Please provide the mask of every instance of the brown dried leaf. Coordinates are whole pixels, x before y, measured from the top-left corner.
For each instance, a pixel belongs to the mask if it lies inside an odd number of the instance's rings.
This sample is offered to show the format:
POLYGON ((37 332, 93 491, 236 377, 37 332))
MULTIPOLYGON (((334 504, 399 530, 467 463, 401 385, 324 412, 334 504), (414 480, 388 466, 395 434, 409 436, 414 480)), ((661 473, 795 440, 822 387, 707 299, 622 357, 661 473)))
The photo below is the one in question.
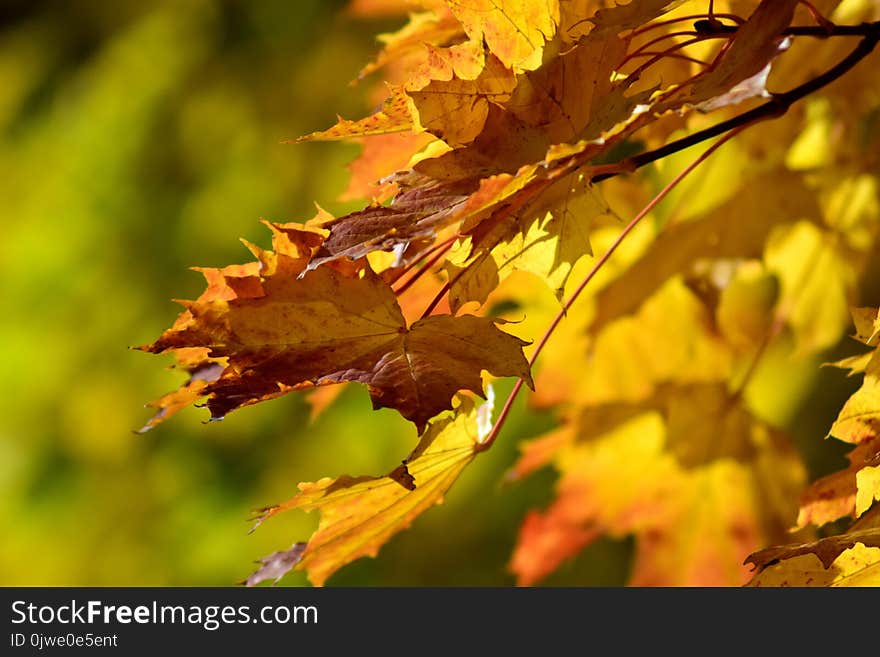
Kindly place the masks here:
POLYGON ((482 131, 489 113, 489 103, 499 105, 508 100, 517 82, 512 72, 503 66, 497 58, 491 56, 486 59, 485 66, 479 76, 472 80, 453 77, 449 80, 434 80, 420 90, 408 92, 417 111, 419 125, 451 146, 456 147, 473 141, 482 131))
MULTIPOLYGON (((420 432, 429 418, 450 407, 453 394, 463 388, 482 395, 481 371, 486 370, 497 376, 520 376, 533 385, 522 349, 527 343, 499 330, 492 319, 470 316, 432 315, 407 327, 393 291, 370 268, 348 266, 348 270, 327 266, 299 275, 286 268, 260 278, 263 295, 256 297, 187 302, 186 320, 165 332, 155 343, 143 349, 156 353, 172 349, 199 347, 209 349, 211 358, 228 358, 228 365, 219 379, 199 390, 216 420, 238 407, 282 395, 295 388, 354 380, 368 385, 375 408, 391 407, 416 424, 420 432)), ((305 259, 299 261, 301 272, 305 259)))
POLYGON ((880 529, 867 529, 821 539, 813 542, 802 544, 776 546, 757 551, 749 556, 746 561, 761 571, 776 562, 807 554, 814 554, 826 569, 830 567, 841 554, 858 543, 862 543, 865 547, 880 547, 880 529))

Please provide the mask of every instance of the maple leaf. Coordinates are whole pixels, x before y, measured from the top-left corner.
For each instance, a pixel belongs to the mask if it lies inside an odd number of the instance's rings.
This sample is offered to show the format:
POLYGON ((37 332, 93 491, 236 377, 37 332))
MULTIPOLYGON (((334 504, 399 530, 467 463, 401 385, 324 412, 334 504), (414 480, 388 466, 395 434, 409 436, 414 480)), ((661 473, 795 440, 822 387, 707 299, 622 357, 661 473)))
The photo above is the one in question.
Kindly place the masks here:
POLYGON ((832 473, 813 482, 803 494, 797 524, 798 528, 810 524, 820 526, 846 516, 858 517, 870 508, 875 499, 880 498, 880 481, 878 477, 880 461, 880 439, 875 438, 861 443, 847 455, 850 462, 849 468, 832 473))
POLYGON ((409 98, 401 87, 391 88, 391 95, 384 101, 380 110, 373 114, 362 119, 352 121, 338 117, 337 124, 326 130, 313 133, 297 138, 296 142, 313 141, 329 141, 357 137, 395 133, 413 130, 413 121, 409 98))
POLYGON ((583 174, 576 173, 566 177, 548 186, 521 210, 495 221, 486 221, 463 239, 447 258, 446 265, 451 281, 449 296, 451 308, 456 311, 472 300, 482 305, 494 289, 515 270, 527 271, 541 278, 560 299, 572 269, 579 260, 593 254, 589 235, 592 224, 601 216, 615 216, 599 193, 583 180, 583 174))
POLYGON ((419 90, 409 92, 416 110, 420 126, 453 147, 471 142, 482 131, 489 114, 489 103, 501 104, 508 99, 516 84, 516 80, 512 72, 503 66, 497 58, 490 56, 486 61, 485 66, 477 77, 471 80, 454 77, 448 81, 434 80, 419 90))
POLYGON ((459 21, 470 38, 475 41, 485 41, 489 49, 506 67, 521 70, 536 68, 540 63, 545 42, 554 36, 559 19, 559 0, 542 0, 538 2, 526 0, 448 0, 449 8, 459 21))
MULTIPOLYGON (((479 41, 468 40, 451 46, 441 48, 429 44, 425 44, 427 55, 425 62, 421 66, 420 73, 413 77, 407 84, 407 88, 411 90, 421 90, 433 80, 451 81, 454 77, 460 80, 476 80, 482 76, 487 65, 492 66, 497 58, 487 53, 483 43, 479 41)), ((499 71, 503 77, 509 77, 504 68, 504 72, 499 71)), ((451 43, 458 39, 451 39, 451 43)))
POLYGON ((637 540, 637 554, 631 581, 632 585, 736 585, 748 578, 741 561, 768 537, 783 537, 792 504, 777 505, 771 500, 790 500, 790 492, 801 485, 803 470, 783 438, 755 419, 743 407, 732 403, 728 394, 717 386, 666 387, 645 403, 626 408, 595 409, 596 417, 614 418, 621 424, 596 430, 585 415, 561 434, 556 433, 543 440, 538 453, 527 451, 516 472, 527 471, 551 457, 562 475, 557 487, 557 498, 544 513, 531 513, 524 522, 510 565, 521 584, 531 584, 556 569, 561 561, 577 554, 586 544, 604 533, 618 538, 633 533, 637 540), (790 479, 779 476, 788 470, 790 479))
POLYGON ((597 294, 597 315, 591 327, 592 331, 597 332, 611 321, 636 309, 645 299, 674 274, 684 271, 700 258, 756 257, 761 255, 766 241, 775 227, 792 221, 792 217, 808 217, 817 222, 821 221, 821 210, 803 180, 802 176, 782 171, 764 172, 762 179, 767 185, 746 183, 737 195, 720 206, 692 220, 667 226, 648 249, 639 257, 627 271, 613 280, 597 294), (762 221, 748 221, 741 218, 764 217, 762 221))
POLYGON ((382 180, 400 170, 405 169, 415 155, 434 141, 434 137, 426 133, 416 134, 405 132, 352 140, 362 144, 361 154, 349 164, 350 177, 348 186, 341 196, 340 201, 365 198, 376 199, 379 203, 394 196, 397 192, 396 185, 392 182, 382 180))
MULTIPOLYGON (((228 365, 218 379, 200 389, 214 418, 221 418, 231 410, 307 386, 348 381, 368 383, 374 408, 393 407, 422 431, 429 418, 450 407, 453 394, 463 388, 482 395, 481 370, 500 376, 520 376, 533 386, 522 348, 525 342, 496 328, 499 321, 470 315, 458 317, 435 315, 418 321, 408 327, 391 288, 367 266, 347 271, 327 266, 306 272, 304 258, 292 270, 287 267, 259 278, 261 295, 230 299, 214 298, 186 303, 186 320, 167 331, 145 350, 158 353, 171 349, 200 347, 208 349, 212 358, 227 358, 228 365)), ((264 261, 274 261, 277 256, 263 252, 264 261)))
POLYGON ((864 307, 866 308, 851 308, 850 310, 856 333, 852 337, 865 345, 877 347, 880 342, 880 314, 876 308, 864 307))
MULTIPOLYGON (((880 434, 880 351, 874 349, 863 368, 864 379, 861 386, 845 403, 829 432, 834 437, 847 442, 857 444, 877 438, 880 434)), ((878 311, 873 310, 873 320, 864 308, 853 312, 856 324, 856 338, 869 345, 876 342, 874 323, 877 319, 878 311)))
POLYGON ((780 282, 780 307, 796 341, 796 353, 804 354, 830 348, 841 338, 848 322, 848 305, 859 269, 863 266, 861 258, 841 247, 833 234, 804 220, 772 233, 765 246, 764 260, 769 270, 775 272, 780 282))
POLYGON ((584 40, 569 51, 553 59, 539 69, 520 76, 515 91, 503 105, 509 112, 528 125, 541 128, 545 135, 547 146, 582 138, 591 139, 598 136, 621 118, 628 116, 640 99, 632 99, 630 108, 616 108, 610 101, 613 91, 630 86, 628 82, 613 83, 612 74, 625 56, 626 42, 610 34, 601 38, 589 34, 584 40), (614 112, 609 112, 609 107, 614 107, 614 112), (607 120, 609 113, 613 118, 607 120))
POLYGON ((473 182, 467 181, 455 183, 442 183, 424 187, 416 187, 399 195, 387 206, 375 205, 331 221, 326 226, 331 232, 307 267, 314 269, 343 257, 356 259, 378 250, 392 251, 396 248, 404 247, 416 239, 435 236, 440 229, 455 222, 458 210, 473 189, 473 182))
MULTIPOLYGON (((187 348, 175 351, 176 367, 189 373, 189 378, 180 388, 148 403, 147 407, 156 409, 156 413, 136 433, 145 433, 173 415, 190 406, 203 396, 206 387, 220 377, 228 362, 223 358, 210 357, 208 349, 201 347, 187 348)), ((260 263, 250 263, 243 265, 233 265, 222 268, 192 268, 204 276, 207 286, 204 292, 199 296, 198 301, 226 300, 262 294, 254 276, 259 272, 260 263)), ((177 319, 171 330, 186 327, 194 319, 189 312, 184 312, 177 319)), ((275 227, 269 226, 280 235, 280 229, 275 227)))
POLYGON ((620 402, 637 402, 650 398, 661 384, 668 383, 688 384, 724 381, 731 373, 732 361, 730 349, 710 328, 710 319, 706 309, 679 277, 670 280, 631 317, 623 318, 607 326, 586 347, 585 358, 589 358, 590 366, 585 372, 576 372, 566 365, 572 353, 547 354, 538 376, 538 388, 542 403, 572 403, 576 405, 593 405, 620 402))
POLYGON ((178 412, 190 406, 203 396, 205 387, 217 380, 225 368, 221 362, 207 361, 189 371, 189 379, 177 390, 170 392, 156 400, 149 402, 146 407, 157 409, 155 415, 136 433, 145 433, 178 412))
MULTIPOLYGON (((337 570, 344 565, 364 556, 374 557, 380 548, 395 534, 409 527, 415 518, 434 505, 442 503, 443 497, 464 469, 473 459, 484 436, 479 430, 477 418, 478 409, 469 397, 457 397, 454 413, 439 417, 431 422, 416 447, 400 466, 384 477, 351 477, 325 478, 313 483, 299 483, 299 494, 287 502, 263 510, 257 524, 286 510, 297 509, 307 511, 318 510, 321 515, 319 525, 293 566, 298 570, 305 570, 314 585, 320 586, 337 570)), ((263 567, 248 579, 249 584, 277 575, 276 569, 263 567)), ((278 560, 268 556, 269 563, 274 564, 278 560)))
POLYGON ((811 543, 773 547, 756 552, 748 557, 747 562, 753 564, 758 570, 748 585, 753 587, 762 586, 880 586, 880 529, 870 528, 821 539, 811 543))
POLYGON ((852 308, 852 315, 856 331, 854 338, 875 349, 867 354, 868 360, 856 369, 865 375, 862 386, 847 400, 830 430, 829 436, 857 445, 848 455, 850 466, 821 478, 811 484, 802 497, 798 526, 803 526, 809 523, 819 526, 845 516, 859 517, 871 508, 875 500, 880 499, 880 435, 877 430, 880 425, 880 387, 877 382, 880 371, 880 359, 878 355, 876 327, 878 311, 872 308, 852 308))
MULTIPOLYGON (((721 167, 704 167, 682 185, 687 146, 723 134, 705 155, 743 128, 780 114, 845 73, 877 44, 877 24, 851 25, 838 33, 864 37, 848 56, 828 47, 811 63, 808 82, 775 96, 766 89, 771 70, 783 81, 805 76, 786 60, 792 34, 832 35, 834 1, 807 6, 816 26, 791 26, 798 0, 755 1, 747 20, 735 16, 745 3, 712 2, 704 21, 687 8, 657 21, 684 1, 644 0, 621 4, 586 0, 425 0, 400 31, 380 37, 383 48, 360 76, 383 70, 386 99, 373 115, 304 136, 301 140, 356 140, 364 145, 347 194, 372 198, 370 206, 335 219, 324 214, 306 225, 272 223, 272 251, 248 244, 256 263, 202 271, 209 285, 147 351, 173 353, 190 381, 151 404, 157 411, 143 431, 203 397, 213 417, 296 390, 319 388, 315 409, 332 398, 330 383, 365 383, 375 408, 392 407, 415 424, 422 438, 411 455, 384 477, 342 477, 301 484, 296 498, 265 510, 259 522, 289 508, 321 511, 319 527, 310 540, 264 558, 248 586, 303 569, 318 586, 347 562, 372 554, 443 496, 467 464, 496 439, 486 410, 458 391, 483 395, 483 374, 518 377, 533 388, 524 341, 500 329, 503 320, 460 313, 467 303, 486 304, 488 316, 515 305, 529 327, 551 312, 550 337, 563 315, 512 271, 530 272, 561 299, 571 273, 595 244, 611 245, 574 295, 578 296, 600 267, 598 291, 573 308, 574 297, 563 304, 565 343, 542 352, 538 405, 555 405, 564 425, 527 446, 512 478, 551 464, 560 473, 554 502, 526 516, 510 565, 520 584, 536 583, 599 536, 634 536, 637 550, 630 582, 637 585, 731 585, 747 580, 744 558, 762 568, 751 584, 877 583, 880 547, 876 535, 880 489, 879 313, 870 307, 853 310, 857 338, 876 350, 838 363, 865 378, 831 427, 831 435, 854 444, 847 468, 814 482, 801 496, 805 470, 783 434, 765 421, 746 391, 767 350, 814 354, 837 343, 876 238, 876 191, 869 154, 877 140, 867 116, 877 100, 868 92, 850 108, 839 84, 809 106, 804 123, 796 112, 723 148, 721 167), (622 232, 598 221, 616 215, 592 183, 623 174, 634 192, 621 206, 638 215, 622 232), (817 542, 753 552, 764 545, 791 539, 787 531, 846 517, 859 518, 846 534, 817 542), (736 116, 726 108, 753 98, 771 98, 736 116), (704 114, 720 110, 715 124, 704 114)), ((875 73, 858 72, 859 84, 873 90, 875 73)))
POLYGON ((443 44, 452 40, 462 32, 461 25, 446 7, 438 7, 430 11, 414 12, 409 14, 408 23, 397 32, 378 35, 378 40, 384 45, 372 62, 362 68, 358 77, 363 78, 393 62, 411 55, 421 56, 426 46, 443 44))
POLYGON ((703 110, 708 111, 752 97, 769 95, 764 86, 768 74, 770 61, 787 47, 787 41, 781 36, 784 30, 791 23, 798 0, 763 0, 744 24, 738 27, 729 47, 724 51, 718 63, 706 72, 696 77, 683 97, 676 98, 675 102, 694 105, 703 110))

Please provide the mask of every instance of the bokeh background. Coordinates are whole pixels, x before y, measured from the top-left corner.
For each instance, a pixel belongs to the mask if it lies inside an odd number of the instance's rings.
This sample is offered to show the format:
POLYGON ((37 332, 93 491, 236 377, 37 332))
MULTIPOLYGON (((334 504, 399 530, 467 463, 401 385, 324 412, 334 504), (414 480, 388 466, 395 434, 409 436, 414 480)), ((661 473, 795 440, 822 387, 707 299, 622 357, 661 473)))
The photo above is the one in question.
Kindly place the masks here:
MULTIPOLYGON (((232 585, 250 573, 255 559, 307 538, 318 519, 305 514, 286 513, 248 534, 251 510, 292 497, 297 482, 342 474, 377 474, 389 471, 415 445, 414 429, 390 410, 372 412, 365 390, 352 386, 312 424, 306 400, 296 395, 237 411, 221 423, 203 424, 208 411, 191 408, 146 435, 133 434, 151 414, 142 404, 178 386, 182 375, 163 369, 171 361, 128 349, 152 341, 179 313, 171 298, 195 298, 203 282, 188 266, 220 266, 250 259, 237 237, 268 246, 269 233, 258 220, 301 221, 313 216, 315 200, 334 214, 353 209, 358 201, 337 201, 347 182, 346 164, 359 150, 352 144, 285 144, 281 141, 330 126, 338 113, 351 119, 369 113, 368 87, 347 85, 377 49, 375 34, 400 27, 404 16, 360 16, 345 9, 343 0, 144 0, 137 2, 4 0, 0 5, 0 350, 0 585, 232 585)), ((374 558, 357 561, 330 579, 329 585, 512 585, 506 566, 524 511, 552 499, 552 474, 542 472, 519 484, 505 487, 502 475, 516 457, 515 439, 539 434, 552 425, 551 418, 526 409, 520 401, 503 441, 465 472, 442 506, 430 511, 374 558)), ((820 450, 826 423, 855 384, 828 370, 834 386, 802 402, 811 411, 793 428, 815 475, 840 466, 840 452, 820 450)), ((625 582, 632 548, 628 541, 601 540, 546 581, 549 585, 617 585, 625 582)), ((306 585, 303 574, 291 574, 281 584, 306 585)))

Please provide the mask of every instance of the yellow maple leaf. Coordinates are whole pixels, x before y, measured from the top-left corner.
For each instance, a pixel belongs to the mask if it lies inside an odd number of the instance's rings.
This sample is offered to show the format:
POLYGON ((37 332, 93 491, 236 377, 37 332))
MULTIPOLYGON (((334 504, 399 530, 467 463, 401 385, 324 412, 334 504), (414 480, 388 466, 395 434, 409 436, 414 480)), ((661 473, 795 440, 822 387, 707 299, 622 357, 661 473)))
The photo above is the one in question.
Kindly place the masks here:
POLYGON ((311 141, 328 141, 375 135, 379 135, 409 131, 413 130, 413 117, 410 98, 406 94, 402 87, 392 87, 390 96, 384 101, 380 110, 369 116, 358 120, 350 120, 339 117, 337 123, 329 129, 316 132, 297 138, 296 142, 311 141))
POLYGON ((482 131, 488 116, 490 103, 501 104, 508 99, 516 84, 514 74, 493 56, 486 58, 485 66, 475 79, 462 79, 454 76, 449 80, 434 80, 419 90, 408 92, 417 113, 419 127, 433 134, 454 148, 473 141, 482 131))
POLYGON ((855 531, 805 544, 774 547, 762 550, 750 556, 747 561, 759 569, 748 585, 754 587, 764 586, 827 587, 880 586, 880 531, 873 529, 855 531))
POLYGON ((591 416, 580 416, 576 425, 539 442, 537 450, 528 450, 515 472, 528 471, 552 457, 561 474, 556 499, 546 511, 528 515, 510 564, 521 584, 533 584, 602 533, 617 537, 634 534, 638 548, 630 584, 643 586, 670 585, 714 586, 743 584, 749 576, 741 561, 763 543, 783 537, 795 511, 792 498, 803 483, 804 469, 784 438, 754 418, 718 386, 666 387, 657 397, 629 408, 609 406, 593 408, 597 417, 618 419, 620 425, 595 436, 591 416))
POLYGON ((318 528, 308 541, 297 562, 287 566, 306 571, 313 585, 320 586, 340 567, 362 557, 374 557, 382 546, 395 534, 407 528, 422 512, 443 501, 443 497, 465 467, 473 460, 483 436, 478 427, 477 416, 478 409, 470 398, 458 397, 454 414, 442 416, 432 421, 416 447, 400 466, 384 477, 351 477, 325 478, 313 483, 299 483, 300 493, 291 500, 264 510, 259 522, 289 509, 318 510, 321 516, 318 528))

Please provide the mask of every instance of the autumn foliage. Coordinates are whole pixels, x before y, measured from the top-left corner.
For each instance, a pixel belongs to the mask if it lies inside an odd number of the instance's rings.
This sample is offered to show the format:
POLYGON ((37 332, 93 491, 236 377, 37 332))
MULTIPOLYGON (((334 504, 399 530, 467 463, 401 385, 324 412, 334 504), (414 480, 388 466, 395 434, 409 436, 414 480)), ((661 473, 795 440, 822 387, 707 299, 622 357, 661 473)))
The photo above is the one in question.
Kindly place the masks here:
POLYGON ((172 354, 190 380, 155 403, 146 431, 197 401, 217 420, 241 407, 303 391, 349 382, 366 385, 375 408, 392 407, 414 425, 414 450, 383 476, 342 476, 301 484, 294 498, 259 511, 256 525, 291 508, 321 513, 317 532, 266 558, 249 585, 302 568, 316 586, 357 557, 376 556, 383 544, 443 498, 464 468, 500 438, 510 405, 525 382, 532 406, 553 411, 559 424, 550 434, 526 440, 508 478, 513 483, 543 467, 558 472, 555 501, 526 515, 509 566, 521 585, 537 583, 600 536, 636 538, 632 585, 863 585, 880 583, 880 335, 874 275, 880 217, 880 72, 872 52, 880 36, 880 5, 870 0, 689 0, 636 0, 624 5, 596 0, 425 0, 399 4, 411 12, 399 32, 380 36, 382 47, 360 76, 384 97, 373 114, 312 133, 300 140, 352 140, 363 144, 346 196, 371 199, 364 209, 336 218, 323 211, 304 223, 269 223, 271 250, 247 242, 253 261, 220 269, 201 269, 207 288, 146 351, 172 354), (798 386, 785 368, 824 353, 849 331, 866 349, 836 365, 864 380, 827 433, 852 445, 848 467, 810 483, 801 457, 761 397, 769 386, 798 386), (491 380, 515 376, 516 385, 498 413, 491 380))

